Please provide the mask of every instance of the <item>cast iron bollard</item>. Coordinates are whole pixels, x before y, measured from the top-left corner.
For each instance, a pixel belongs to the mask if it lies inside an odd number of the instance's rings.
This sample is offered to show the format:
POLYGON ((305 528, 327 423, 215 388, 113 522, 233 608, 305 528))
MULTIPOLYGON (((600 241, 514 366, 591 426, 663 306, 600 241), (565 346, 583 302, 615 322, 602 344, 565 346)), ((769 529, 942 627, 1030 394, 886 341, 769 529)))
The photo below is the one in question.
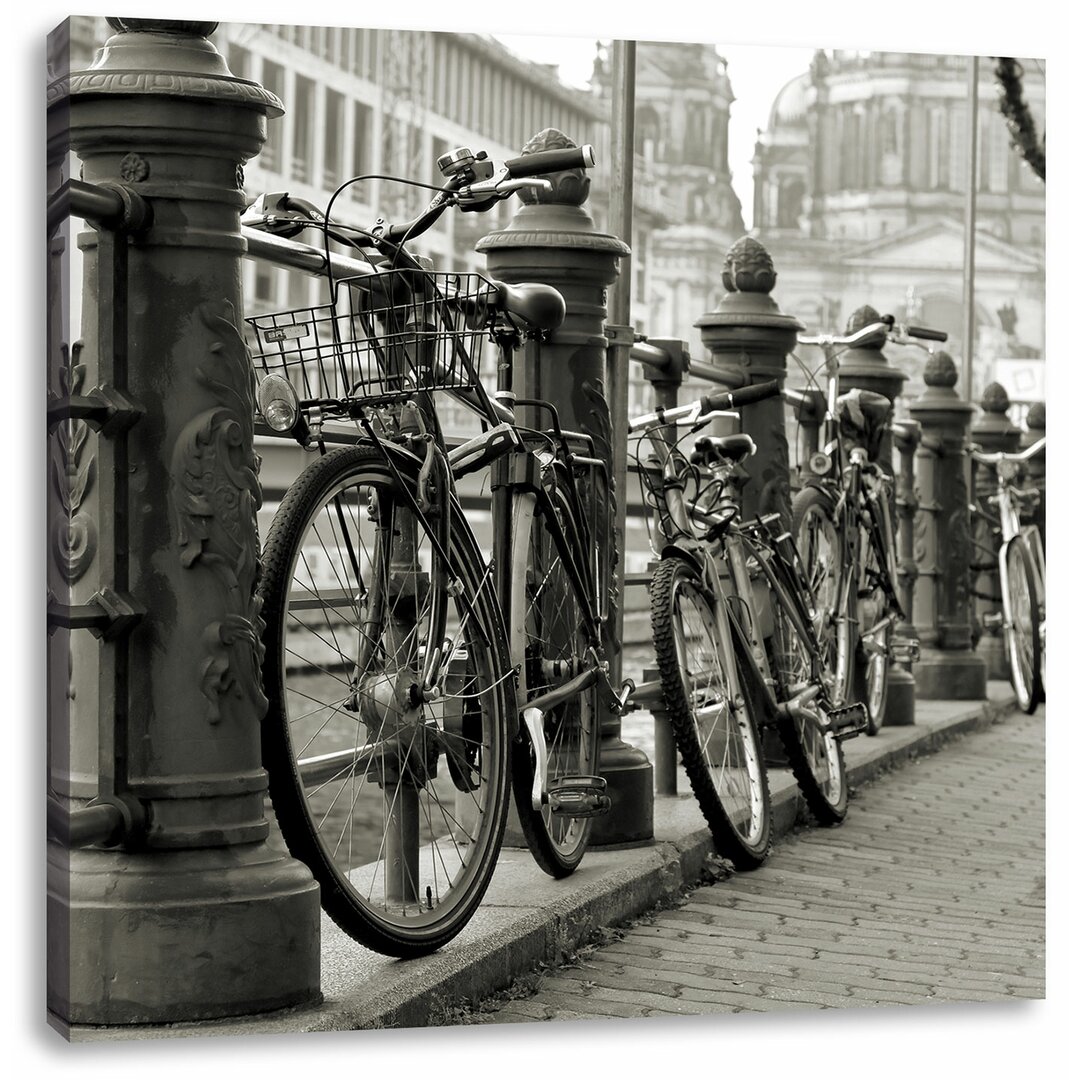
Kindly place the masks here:
MULTIPOLYGON (((1046 547, 1046 458, 1045 451, 1027 462, 1025 466, 1027 480, 1024 485, 1039 488, 1040 498, 1030 515, 1023 515, 1023 522, 1035 524, 1039 529, 1044 551, 1046 547)), ((1029 408, 1025 421, 1026 428, 1020 438, 1020 449, 1026 449, 1046 434, 1045 403, 1036 401, 1029 408)))
POLYGON ((81 444, 86 482, 81 509, 88 519, 78 552, 70 529, 55 552, 70 586, 58 600, 54 626, 89 626, 83 615, 97 610, 99 642, 75 628, 69 681, 70 766, 57 793, 74 810, 90 799, 120 809, 124 825, 113 845, 72 850, 50 843, 48 1005, 64 1024, 118 1024, 193 1020, 269 1010, 319 999, 319 891, 307 869, 267 841, 266 778, 260 762, 260 722, 266 706, 260 683, 257 508, 261 500, 254 449, 252 375, 241 331, 240 258, 243 163, 259 152, 266 135, 266 116, 281 114, 280 102, 260 86, 234 78, 208 39, 216 23, 110 19, 115 31, 90 68, 50 88, 51 110, 70 111, 70 143, 82 161, 84 182, 148 204, 151 219, 135 244, 107 229, 79 238, 86 255, 83 352, 66 385, 115 381, 109 389, 133 403, 130 431, 103 428, 81 444))
MULTIPOLYGON (((797 332, 805 328, 796 318, 782 313, 770 294, 777 280, 770 254, 758 241, 747 235, 734 243, 725 259, 722 280, 726 293, 716 311, 703 315, 695 323, 725 385, 732 388, 776 379, 783 387, 787 356, 796 343, 797 332)), ((742 431, 752 436, 758 452, 743 465, 749 477, 742 491, 742 510, 745 517, 778 512, 785 528, 791 527, 790 467, 783 398, 778 396, 742 408, 742 431)))
MULTIPOLYGON (((897 576, 905 618, 895 626, 894 633, 899 638, 918 641, 913 615, 914 591, 919 569, 914 557, 914 520, 918 503, 914 477, 915 452, 922 436, 919 422, 911 420, 894 421, 893 430, 894 445, 899 458, 895 499, 897 515, 897 576)), ((898 663, 890 669, 889 697, 887 701, 885 723, 891 726, 914 725, 916 686, 911 663, 898 663)))
MULTIPOLYGON (((1000 576, 997 562, 1000 539, 990 521, 978 513, 973 519, 974 545, 974 563, 979 569, 975 579, 974 622, 978 653, 986 660, 989 679, 1008 679, 1009 675, 1000 628, 983 629, 983 615, 1001 614, 1000 576)), ((1006 389, 997 383, 991 383, 984 392, 981 401, 982 415, 975 420, 971 432, 972 440, 985 452, 1015 452, 1019 447, 1021 432, 1008 417, 1010 402, 1006 389)), ((976 503, 997 522, 997 508, 985 501, 997 492, 997 475, 995 467, 982 465, 972 461, 972 485, 976 503)))
MULTIPOLYGON (((611 463, 614 484, 626 485, 626 460, 612 462, 613 435, 605 385, 605 365, 608 343, 605 333, 606 291, 619 274, 619 261, 631 252, 619 238, 599 232, 584 207, 591 182, 584 170, 573 170, 547 177, 554 184, 551 192, 522 191, 520 208, 506 230, 483 237, 475 248, 486 255, 491 276, 512 283, 535 281, 555 286, 566 299, 567 315, 564 324, 543 344, 529 344, 514 380, 520 396, 549 400, 557 407, 563 427, 592 435, 599 451, 611 463)), ((603 721, 600 771, 607 781, 613 808, 593 822, 592 842, 597 845, 651 840, 653 833, 653 770, 646 754, 622 741, 620 716, 608 713, 603 721)), ((614 548, 609 589, 608 633, 604 648, 613 671, 617 671, 621 645, 610 633, 622 592, 623 556, 619 542, 625 526, 615 521, 615 494, 609 491, 607 519, 614 548)), ((529 141, 524 152, 576 145, 565 134, 548 128, 529 141)), ((546 427, 548 421, 540 416, 537 423, 546 427)))
POLYGON ((921 422, 922 438, 916 454, 916 485, 920 496, 914 524, 914 555, 919 568, 914 600, 914 622, 921 644, 921 659, 913 668, 918 698, 983 699, 986 695, 986 663, 972 651, 972 601, 969 575, 972 553, 966 444, 973 405, 960 399, 954 388, 959 376, 950 354, 939 352, 930 357, 924 369, 925 392, 909 407, 913 418, 921 422))
MULTIPOLYGON (((842 394, 852 389, 863 389, 880 394, 894 403, 908 377, 900 370, 891 366, 882 351, 887 339, 884 333, 861 346, 844 351, 839 358, 839 389, 842 394)), ((914 684, 912 676, 899 663, 891 662, 888 673, 888 693, 884 723, 890 726, 906 726, 914 723, 914 684)), ((872 306, 864 305, 852 314, 845 329, 845 334, 852 334, 866 326, 880 321, 881 316, 872 306)), ((882 439, 875 463, 893 475, 893 438, 890 426, 882 439)), ((890 510, 896 522, 895 492, 890 499, 890 510)))

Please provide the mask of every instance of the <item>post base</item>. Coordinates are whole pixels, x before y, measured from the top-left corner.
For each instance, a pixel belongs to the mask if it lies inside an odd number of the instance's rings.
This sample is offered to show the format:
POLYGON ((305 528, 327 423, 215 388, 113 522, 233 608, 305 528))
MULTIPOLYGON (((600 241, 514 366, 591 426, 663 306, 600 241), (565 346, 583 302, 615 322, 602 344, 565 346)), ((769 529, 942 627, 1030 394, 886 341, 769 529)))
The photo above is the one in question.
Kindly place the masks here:
POLYGON ((593 821, 590 846, 599 846, 650 842, 653 838, 654 779, 652 763, 644 752, 616 738, 603 737, 599 762, 601 775, 607 780, 607 793, 612 803, 610 810, 593 821))
POLYGON ((986 698, 987 684, 987 666, 984 660, 971 651, 949 651, 923 647, 920 660, 913 668, 917 699, 982 700, 986 698))
POLYGON ((998 634, 984 633, 976 648, 976 654, 986 662, 989 679, 1009 681, 1010 671, 1006 659, 1002 638, 998 634))
POLYGON ((885 715, 883 721, 883 726, 909 726, 915 723, 916 682, 912 674, 900 667, 893 666, 888 669, 887 682, 887 695, 885 715))
POLYGON ((69 851, 51 843, 48 852, 48 918, 47 1005, 59 1027, 78 1024, 119 1025, 205 1020, 272 1010, 320 1001, 320 915, 318 887, 305 866, 263 842, 229 847, 137 853, 91 849, 69 851))

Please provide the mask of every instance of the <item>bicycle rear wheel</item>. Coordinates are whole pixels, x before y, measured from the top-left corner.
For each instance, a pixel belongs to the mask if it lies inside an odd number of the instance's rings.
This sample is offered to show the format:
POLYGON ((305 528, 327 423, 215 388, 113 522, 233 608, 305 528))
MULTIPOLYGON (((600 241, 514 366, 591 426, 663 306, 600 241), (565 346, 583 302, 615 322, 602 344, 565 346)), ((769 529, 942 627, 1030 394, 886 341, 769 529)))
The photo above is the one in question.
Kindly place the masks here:
MULTIPOLYGON (((576 599, 567 570, 554 542, 553 529, 568 537, 575 527, 572 495, 564 482, 546 474, 546 486, 554 511, 552 518, 534 512, 535 496, 530 493, 517 493, 513 507, 514 576, 509 617, 512 662, 521 672, 525 707, 582 673, 587 646, 587 616, 576 599)), ((558 805, 560 788, 599 775, 600 725, 595 685, 543 711, 543 733, 547 751, 546 788, 556 799, 535 810, 532 799, 537 760, 531 741, 524 737, 514 743, 513 794, 523 835, 538 865, 555 879, 569 875, 580 864, 588 844, 592 815, 576 815, 558 805)))
MULTIPOLYGON (((765 861, 771 845, 772 815, 765 760, 755 716, 751 712, 751 699, 733 649, 726 648, 717 620, 717 604, 700 579, 698 572, 680 557, 662 560, 650 583, 652 628, 665 706, 690 784, 712 833, 718 853, 732 861, 737 869, 750 869, 765 861)), ((719 600, 720 617, 728 618, 725 601, 719 600)))
POLYGON ((867 712, 867 735, 877 735, 883 723, 887 706, 888 677, 894 620, 885 581, 895 581, 895 566, 890 564, 894 557, 892 528, 887 505, 875 497, 871 505, 876 536, 864 527, 860 529, 859 545, 860 555, 857 603, 859 645, 855 653, 852 697, 865 704, 867 712))
MULTIPOLYGON (((260 593, 265 621, 264 681, 270 704, 263 726, 263 752, 271 796, 287 846, 311 870, 321 887, 323 908, 347 933, 372 949, 403 958, 442 946, 464 927, 486 890, 497 859, 508 807, 510 726, 515 713, 503 632, 491 584, 459 507, 450 505, 448 560, 445 564, 422 529, 392 472, 372 445, 337 449, 310 465, 288 491, 268 533, 260 593), (444 676, 439 692, 423 692, 422 670, 436 649, 444 676)), ((406 486, 417 479, 403 467, 406 486)))
POLYGON ((1005 650, 1019 707, 1028 714, 1033 713, 1042 698, 1040 674, 1042 646, 1038 625, 1039 611, 1035 566, 1027 543, 1022 536, 1014 536, 1004 547, 999 557, 1004 580, 1003 599, 1005 650))
POLYGON ((797 548, 807 575, 812 603, 815 635, 821 646, 828 681, 827 692, 830 704, 837 707, 846 704, 851 696, 853 673, 853 655, 856 638, 856 600, 851 571, 845 564, 842 538, 833 519, 835 507, 832 499, 821 489, 805 486, 792 501, 793 529, 797 548))
MULTIPOLYGON (((841 745, 832 734, 823 729, 824 718, 820 703, 812 707, 822 722, 803 716, 781 713, 776 722, 776 729, 789 760, 794 775, 811 813, 823 825, 838 824, 846 816, 849 794, 846 766, 841 745)), ((774 591, 771 595, 773 618, 773 631, 768 644, 773 673, 778 685, 777 700, 791 700, 802 690, 814 684, 814 665, 811 653, 787 607, 774 591)))

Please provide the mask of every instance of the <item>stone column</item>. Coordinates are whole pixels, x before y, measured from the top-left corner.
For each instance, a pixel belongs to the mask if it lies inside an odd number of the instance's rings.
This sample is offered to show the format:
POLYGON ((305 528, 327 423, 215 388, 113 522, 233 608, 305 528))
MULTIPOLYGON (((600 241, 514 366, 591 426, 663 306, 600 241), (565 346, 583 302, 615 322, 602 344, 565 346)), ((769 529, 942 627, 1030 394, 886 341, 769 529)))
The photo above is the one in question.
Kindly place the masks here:
MULTIPOLYGON (((506 230, 483 237, 475 248, 486 255, 490 276, 512 283, 539 281, 557 288, 566 299, 566 322, 545 342, 528 346, 514 374, 517 396, 544 399, 556 405, 563 427, 592 435, 599 454, 612 464, 613 485, 627 485, 625 462, 613 462, 611 416, 605 388, 607 293, 620 271, 620 263, 631 251, 619 238, 599 232, 584 207, 591 184, 585 170, 580 169, 547 176, 554 188, 549 192, 522 191, 523 204, 506 230)), ((646 754, 622 741, 620 716, 606 713, 602 728, 600 771, 607 781, 613 808, 593 822, 592 842, 598 845, 649 840, 653 834, 653 771, 646 754)), ((613 490, 595 492, 605 509, 606 527, 596 539, 609 547, 610 585, 605 651, 612 670, 616 670, 622 642, 611 639, 615 605, 621 602, 622 553, 615 541, 624 534, 622 524, 615 521, 616 503, 613 490)), ((561 132, 546 128, 526 144, 525 153, 576 145, 561 132)), ((538 427, 549 427, 549 419, 540 412, 534 419, 538 427)))
MULTIPOLYGON (((883 332, 860 347, 844 351, 840 357, 839 389, 842 394, 852 389, 863 389, 880 394, 894 403, 908 377, 901 370, 890 366, 882 349, 888 339, 883 332)), ((904 726, 914 723, 914 697, 912 676, 899 665, 891 662, 888 673, 888 693, 885 724, 904 726)), ((866 326, 880 321, 881 316, 872 306, 864 305, 850 316, 844 333, 852 334, 866 326)), ((893 437, 890 425, 882 439, 875 462, 892 476, 893 472, 893 437)), ((889 509, 896 525, 896 494, 894 490, 890 492, 889 509)))
POLYGON ((104 845, 71 850, 50 842, 48 1005, 60 1025, 150 1023, 204 1019, 267 1010, 317 1000, 319 993, 319 892, 307 869, 267 842, 266 777, 260 761, 260 724, 266 705, 260 682, 262 620, 255 595, 260 553, 255 514, 261 500, 254 449, 251 371, 241 332, 243 165, 265 142, 267 115, 281 115, 280 102, 256 84, 236 79, 207 38, 216 23, 109 19, 114 32, 90 68, 50 87, 50 111, 70 112, 70 138, 87 184, 141 197, 150 212, 136 243, 110 229, 84 232, 84 350, 68 376, 66 394, 91 385, 134 403, 130 425, 80 436, 82 530, 67 529, 54 553, 70 586, 58 603, 58 625, 69 625, 73 656, 67 693, 72 734, 67 775, 55 777, 55 797, 74 810, 91 800, 123 808, 124 828, 104 845), (93 638, 72 615, 80 607, 99 614, 93 638))
POLYGON ((922 647, 921 660, 913 669, 918 698, 981 699, 986 695, 986 663, 973 652, 970 575, 972 552, 966 443, 973 405, 961 400, 954 389, 959 375, 950 354, 939 352, 930 357, 924 371, 925 392, 910 406, 911 417, 921 424, 922 438, 916 454, 915 477, 919 500, 914 527, 914 556, 919 570, 913 606, 914 622, 922 647))
MULTIPOLYGON (((732 388, 778 379, 783 388, 787 356, 796 343, 797 333, 805 327, 797 319, 782 312, 770 294, 778 279, 768 252, 758 241, 747 235, 734 243, 725 258, 722 280, 726 293, 716 311, 702 315, 695 323, 725 385, 732 388)), ((783 397, 777 396, 742 408, 742 431, 753 436, 758 452, 743 465, 749 476, 741 492, 744 517, 778 512, 786 529, 791 527, 790 466, 783 397)))
MULTIPOLYGON (((1001 592, 998 562, 999 535, 993 525, 999 520, 998 508, 987 500, 997 492, 996 468, 972 462, 972 480, 975 502, 992 520, 977 514, 973 520, 973 564, 980 568, 975 580, 974 621, 978 654, 986 660, 989 678, 1008 680, 1009 674, 1000 627, 983 629, 983 615, 1001 614, 1001 592)), ((999 383, 991 383, 983 393, 981 404, 982 415, 976 418, 971 430, 972 440, 984 452, 1015 452, 1019 445, 1021 432, 1008 417, 1010 402, 1006 390, 999 383)))
MULTIPOLYGON (((918 504, 914 476, 914 458, 921 436, 920 425, 911 419, 895 422, 894 444, 899 456, 895 502, 897 515, 897 578, 905 616, 894 628, 895 637, 918 642, 918 635, 913 621, 914 591, 919 569, 914 558, 914 520, 918 504)), ((897 663, 890 668, 888 696, 884 724, 888 726, 905 726, 914 724, 916 688, 911 663, 897 663)))

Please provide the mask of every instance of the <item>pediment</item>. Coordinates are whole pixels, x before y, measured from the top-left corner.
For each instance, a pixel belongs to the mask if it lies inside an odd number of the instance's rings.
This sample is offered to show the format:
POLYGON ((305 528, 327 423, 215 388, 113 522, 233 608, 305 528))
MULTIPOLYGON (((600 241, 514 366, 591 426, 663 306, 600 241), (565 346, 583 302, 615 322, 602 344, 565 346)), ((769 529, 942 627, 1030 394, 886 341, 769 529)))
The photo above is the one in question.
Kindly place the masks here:
MULTIPOLYGON (((913 227, 847 251, 840 259, 843 264, 849 266, 898 267, 924 268, 930 266, 942 269, 962 271, 964 263, 964 230, 960 224, 947 218, 913 227)), ((1036 255, 980 231, 976 236, 975 264, 978 272, 1038 273, 1043 270, 1043 263, 1036 255)))

